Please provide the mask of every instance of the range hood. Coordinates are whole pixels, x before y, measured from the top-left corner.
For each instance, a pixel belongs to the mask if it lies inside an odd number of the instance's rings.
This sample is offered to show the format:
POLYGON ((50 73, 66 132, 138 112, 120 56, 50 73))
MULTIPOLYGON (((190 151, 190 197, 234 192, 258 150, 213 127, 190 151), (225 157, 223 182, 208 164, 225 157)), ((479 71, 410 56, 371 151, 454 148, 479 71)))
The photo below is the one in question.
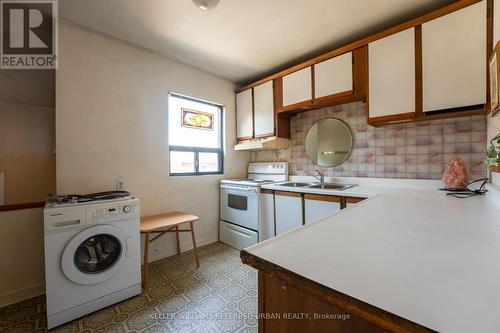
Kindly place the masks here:
POLYGON ((259 139, 254 139, 240 142, 233 148, 236 150, 270 150, 285 149, 289 148, 289 141, 291 140, 285 138, 281 138, 273 136, 274 137, 270 137, 259 139))

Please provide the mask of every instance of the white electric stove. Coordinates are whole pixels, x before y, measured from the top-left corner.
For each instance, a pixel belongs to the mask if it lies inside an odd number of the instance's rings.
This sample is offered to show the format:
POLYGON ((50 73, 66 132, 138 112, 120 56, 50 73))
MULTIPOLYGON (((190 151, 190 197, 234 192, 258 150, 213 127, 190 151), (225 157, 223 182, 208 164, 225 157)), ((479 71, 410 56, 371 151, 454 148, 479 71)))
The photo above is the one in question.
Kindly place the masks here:
POLYGON ((285 162, 268 162, 264 163, 249 163, 248 170, 248 177, 245 179, 238 179, 222 180, 220 186, 220 229, 219 231, 220 241, 238 249, 242 249, 274 236, 274 220, 265 217, 267 212, 265 206, 265 198, 261 194, 260 185, 269 183, 286 181, 288 178, 288 164, 285 162))

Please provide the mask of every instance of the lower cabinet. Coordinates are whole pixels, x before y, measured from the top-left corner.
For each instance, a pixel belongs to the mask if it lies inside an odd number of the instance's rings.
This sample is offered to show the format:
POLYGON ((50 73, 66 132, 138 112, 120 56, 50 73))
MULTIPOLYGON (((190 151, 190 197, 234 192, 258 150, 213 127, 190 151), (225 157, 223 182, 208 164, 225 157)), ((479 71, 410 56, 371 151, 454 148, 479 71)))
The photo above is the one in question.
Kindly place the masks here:
POLYGON ((312 194, 304 194, 304 223, 306 224, 311 223, 330 215, 341 210, 341 197, 337 196, 331 196, 312 194))
POLYGON ((274 195, 272 190, 261 189, 260 196, 260 214, 259 237, 259 242, 272 238, 276 235, 275 226, 274 195))
POLYGON ((388 316, 385 311, 346 295, 306 279, 297 274, 292 274, 284 268, 278 270, 254 255, 242 252, 242 262, 258 269, 258 295, 259 313, 258 322, 259 332, 270 333, 280 332, 293 333, 313 332, 318 333, 347 332, 368 333, 383 333, 390 330, 379 328, 373 323, 393 328, 393 332, 431 332, 423 326, 419 328, 413 323, 406 325, 402 318, 391 318, 397 316, 388 316), (353 312, 364 316, 356 316, 353 312))
POLYGON ((296 228, 302 226, 303 220, 302 193, 292 192, 274 191, 275 199, 275 213, 276 231, 276 235, 281 234, 296 228))
POLYGON ((344 208, 355 204, 365 199, 356 197, 344 197, 333 195, 312 194, 295 192, 277 191, 262 189, 260 195, 260 213, 259 236, 259 242, 266 240, 306 224, 314 222, 337 212, 344 208))

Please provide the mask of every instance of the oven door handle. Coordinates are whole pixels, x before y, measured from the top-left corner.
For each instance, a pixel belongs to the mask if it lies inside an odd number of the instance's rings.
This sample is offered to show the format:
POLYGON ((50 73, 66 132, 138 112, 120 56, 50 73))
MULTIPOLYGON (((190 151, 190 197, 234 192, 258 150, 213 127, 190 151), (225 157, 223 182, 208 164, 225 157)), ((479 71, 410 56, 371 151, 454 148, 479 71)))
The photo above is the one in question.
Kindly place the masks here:
POLYGON ((259 192, 259 188, 249 188, 233 186, 225 185, 221 185, 220 188, 222 189, 226 189, 239 191, 248 192, 258 193, 259 192))

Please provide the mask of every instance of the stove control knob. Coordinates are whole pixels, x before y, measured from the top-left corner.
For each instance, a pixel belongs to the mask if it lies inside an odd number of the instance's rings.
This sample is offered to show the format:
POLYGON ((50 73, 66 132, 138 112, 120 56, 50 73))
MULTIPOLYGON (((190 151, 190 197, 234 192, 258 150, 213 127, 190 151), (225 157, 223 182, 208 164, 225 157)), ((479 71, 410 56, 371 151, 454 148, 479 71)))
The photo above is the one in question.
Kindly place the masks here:
POLYGON ((132 209, 130 205, 125 205, 124 207, 123 205, 123 209, 122 207, 124 213, 130 213, 132 209))

